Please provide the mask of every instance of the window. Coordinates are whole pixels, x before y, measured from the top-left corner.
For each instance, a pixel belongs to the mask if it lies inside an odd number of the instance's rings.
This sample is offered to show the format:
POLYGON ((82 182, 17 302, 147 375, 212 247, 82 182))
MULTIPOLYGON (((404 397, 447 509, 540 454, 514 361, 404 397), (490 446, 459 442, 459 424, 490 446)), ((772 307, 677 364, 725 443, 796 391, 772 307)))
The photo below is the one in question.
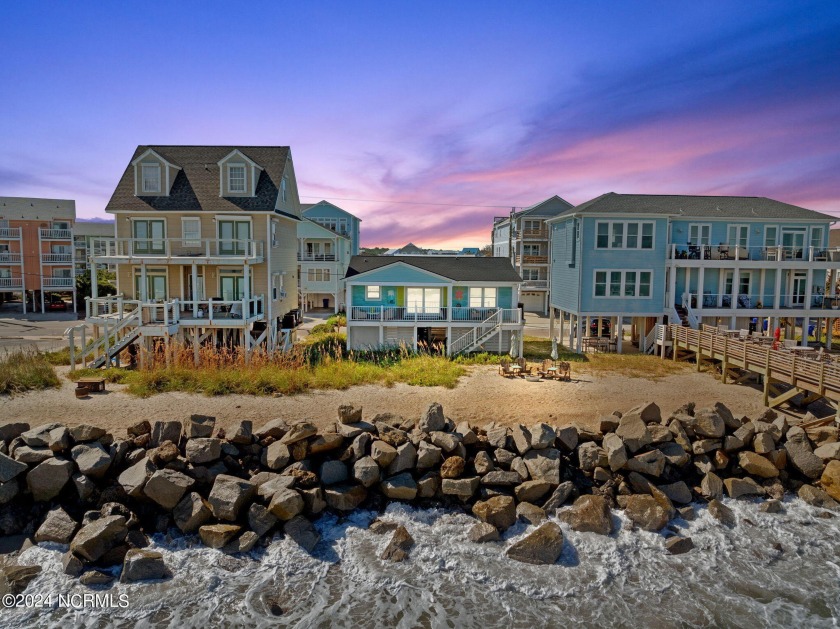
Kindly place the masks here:
POLYGON ((218 220, 219 253, 222 255, 246 255, 250 238, 250 221, 218 220))
POLYGON ((642 232, 641 249, 653 249, 654 239, 654 223, 642 223, 642 232))
POLYGON ((764 234, 764 241, 765 247, 773 247, 777 245, 778 235, 778 228, 775 226, 766 226, 764 234))
POLYGON ((281 193, 282 201, 286 203, 287 197, 287 178, 285 177, 284 176, 281 182, 281 193))
POLYGON ((135 254, 163 254, 165 251, 165 224, 163 220, 133 220, 132 225, 134 242, 133 243, 133 250, 135 254))
POLYGON ((141 167, 142 191, 145 193, 159 193, 161 190, 161 170, 159 164, 142 164, 141 167))
POLYGON ((271 225, 271 239, 272 247, 278 247, 277 232, 277 222, 272 220, 271 225))
POLYGON ((0 278, 11 278, 11 270, 7 268, 0 268, 0 278))
POLYGON ((823 245, 823 227, 811 227, 811 247, 817 249, 821 248, 823 245))
POLYGON ((244 299, 245 295, 245 280, 243 275, 236 274, 220 275, 220 288, 221 296, 223 301, 236 301, 244 299))
POLYGON ((596 249, 653 249, 654 243, 654 222, 639 222, 601 221, 596 223, 596 249))
POLYGON ((380 286, 366 286, 366 300, 371 301, 377 301, 381 299, 381 295, 380 286))
POLYGON ((610 248, 624 248, 624 223, 611 223, 611 231, 610 248))
POLYGON ((609 248, 609 223, 603 222, 598 222, 596 230, 596 248, 609 248))
POLYGON ((182 218, 182 228, 183 246, 188 247, 196 247, 200 246, 201 232, 201 223, 199 218, 182 218))
POLYGON ((540 246, 537 244, 523 244, 523 255, 528 256, 540 256, 540 246))
POLYGON ((406 290, 407 295, 406 304, 406 311, 409 313, 436 313, 440 311, 441 305, 441 289, 437 288, 430 288, 408 287, 406 290))
POLYGON ((141 287, 142 274, 139 272, 135 272, 135 299, 144 299, 149 301, 158 300, 165 300, 167 297, 167 277, 165 269, 148 269, 146 276, 146 292, 144 297, 141 287))
POLYGON ((632 270, 628 271, 612 270, 599 270, 594 272, 594 282, 593 293, 594 297, 623 298, 651 298, 652 271, 632 270))
POLYGON ((689 229, 688 244, 693 245, 711 245, 711 224, 690 224, 689 229))
POLYGON ((308 281, 315 282, 330 281, 330 269, 309 269, 307 277, 308 281))
POLYGON ((748 243, 749 225, 728 225, 728 244, 731 246, 738 246, 746 248, 748 243))
POLYGON ((241 164, 232 165, 234 164, 228 166, 228 190, 232 193, 243 193, 246 191, 245 172, 245 166, 241 164))
POLYGON ((522 270, 522 276, 523 280, 530 281, 539 280, 539 269, 531 269, 527 268, 522 270))
POLYGON ((485 287, 483 288, 470 288, 469 293, 469 297, 470 307, 496 307, 497 303, 497 289, 494 287, 485 287))
POLYGON ((639 224, 637 223, 628 223, 627 230, 626 247, 633 249, 638 248, 639 224))

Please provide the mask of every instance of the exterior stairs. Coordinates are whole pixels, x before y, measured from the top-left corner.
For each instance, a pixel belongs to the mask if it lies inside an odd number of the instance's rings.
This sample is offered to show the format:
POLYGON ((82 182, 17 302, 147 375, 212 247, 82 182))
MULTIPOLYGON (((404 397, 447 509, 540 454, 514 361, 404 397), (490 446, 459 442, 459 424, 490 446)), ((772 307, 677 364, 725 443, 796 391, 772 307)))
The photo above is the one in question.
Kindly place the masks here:
POLYGON ((497 309, 496 311, 468 332, 455 340, 450 345, 450 354, 455 355, 463 353, 467 353, 475 350, 488 341, 500 331, 503 320, 503 310, 497 309))

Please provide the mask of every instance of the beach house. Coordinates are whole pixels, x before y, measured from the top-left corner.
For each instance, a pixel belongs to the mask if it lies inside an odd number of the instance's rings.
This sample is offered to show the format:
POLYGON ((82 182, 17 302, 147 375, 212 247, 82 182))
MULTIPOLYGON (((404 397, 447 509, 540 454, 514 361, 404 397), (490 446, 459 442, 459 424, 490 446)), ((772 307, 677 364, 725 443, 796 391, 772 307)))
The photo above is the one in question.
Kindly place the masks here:
POLYGON ((336 312, 344 309, 344 278, 352 255, 358 255, 361 219, 326 201, 302 206, 303 220, 297 225, 300 304, 303 311, 315 309, 330 309, 336 312))
POLYGON ((413 349, 436 346, 449 355, 479 351, 510 352, 512 335, 520 353, 524 320, 518 307, 521 278, 506 258, 427 256, 353 256, 346 275, 348 346, 351 350, 403 345, 413 349))
POLYGON ((549 278, 549 231, 545 221, 573 207, 570 203, 556 195, 535 205, 509 215, 494 218, 492 234, 492 255, 509 259, 523 279, 521 298, 525 311, 547 314, 550 301, 549 294, 550 285, 549 278))
POLYGON ((109 354, 115 354, 135 340, 149 349, 174 338, 197 351, 201 344, 251 349, 259 346, 275 349, 291 343, 298 295, 297 227, 302 218, 291 152, 288 147, 250 146, 137 146, 105 210, 115 217, 116 239, 97 245, 101 250, 92 257, 96 264, 112 264, 116 266, 117 297, 98 298, 94 284, 92 298, 88 300, 86 316, 109 354))
POLYGON ((697 328, 702 324, 773 330, 779 326, 802 335, 803 342, 825 320, 837 318, 840 301, 835 296, 840 266, 840 250, 828 246, 829 230, 835 217, 763 197, 616 194, 608 193, 569 209, 548 220, 551 232, 551 326, 567 344, 581 352, 592 337, 612 336, 615 349, 622 350, 623 334, 615 334, 618 327, 630 326, 630 340, 644 350, 651 350, 651 335, 656 323, 675 322, 697 328))

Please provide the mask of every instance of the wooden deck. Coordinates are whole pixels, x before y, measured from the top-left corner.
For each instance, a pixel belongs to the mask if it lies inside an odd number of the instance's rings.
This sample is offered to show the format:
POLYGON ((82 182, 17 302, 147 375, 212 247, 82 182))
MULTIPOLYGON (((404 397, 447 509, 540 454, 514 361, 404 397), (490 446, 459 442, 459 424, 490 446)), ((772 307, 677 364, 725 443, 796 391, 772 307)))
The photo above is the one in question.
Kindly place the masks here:
POLYGON ((831 363, 795 355, 778 349, 708 331, 697 330, 676 325, 670 325, 670 333, 673 343, 673 360, 695 359, 699 371, 703 365, 712 362, 720 364, 723 382, 741 382, 757 374, 763 377, 764 405, 774 408, 801 394, 803 398, 799 404, 803 406, 823 398, 838 412, 836 417, 840 418, 840 362, 831 363))

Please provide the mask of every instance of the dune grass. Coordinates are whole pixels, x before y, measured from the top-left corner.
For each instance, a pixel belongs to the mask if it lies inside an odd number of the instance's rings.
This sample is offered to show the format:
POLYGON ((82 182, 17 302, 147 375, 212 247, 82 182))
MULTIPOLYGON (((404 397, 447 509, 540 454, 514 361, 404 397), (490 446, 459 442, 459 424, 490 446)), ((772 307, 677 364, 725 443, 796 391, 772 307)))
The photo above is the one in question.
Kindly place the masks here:
POLYGON ((43 354, 33 351, 17 350, 0 355, 0 395, 13 395, 35 390, 43 390, 60 386, 60 381, 53 367, 43 354))

